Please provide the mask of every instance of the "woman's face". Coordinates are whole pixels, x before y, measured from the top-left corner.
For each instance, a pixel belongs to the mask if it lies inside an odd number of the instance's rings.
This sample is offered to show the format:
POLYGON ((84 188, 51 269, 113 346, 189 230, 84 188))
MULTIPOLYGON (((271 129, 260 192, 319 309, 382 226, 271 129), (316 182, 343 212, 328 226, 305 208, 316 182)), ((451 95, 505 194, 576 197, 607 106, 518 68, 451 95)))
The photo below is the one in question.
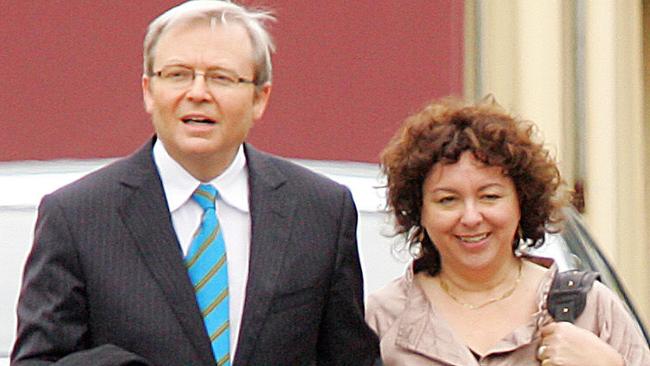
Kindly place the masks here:
POLYGON ((465 151, 457 163, 445 165, 436 163, 430 171, 423 184, 423 199, 421 224, 440 253, 443 272, 445 268, 457 271, 478 271, 490 268, 498 268, 512 257, 512 243, 520 218, 520 208, 515 187, 512 179, 504 175, 500 167, 488 166, 477 160, 471 152, 465 151))

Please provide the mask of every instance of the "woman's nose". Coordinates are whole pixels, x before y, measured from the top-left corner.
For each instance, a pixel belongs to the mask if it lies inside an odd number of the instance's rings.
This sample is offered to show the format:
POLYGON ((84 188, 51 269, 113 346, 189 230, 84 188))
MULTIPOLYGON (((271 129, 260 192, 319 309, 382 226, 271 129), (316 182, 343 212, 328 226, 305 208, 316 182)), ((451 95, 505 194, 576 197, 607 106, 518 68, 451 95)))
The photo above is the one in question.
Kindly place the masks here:
POLYGON ((482 215, 479 208, 476 204, 472 203, 468 203, 464 205, 462 214, 461 219, 461 223, 468 226, 472 226, 476 225, 482 221, 482 215))

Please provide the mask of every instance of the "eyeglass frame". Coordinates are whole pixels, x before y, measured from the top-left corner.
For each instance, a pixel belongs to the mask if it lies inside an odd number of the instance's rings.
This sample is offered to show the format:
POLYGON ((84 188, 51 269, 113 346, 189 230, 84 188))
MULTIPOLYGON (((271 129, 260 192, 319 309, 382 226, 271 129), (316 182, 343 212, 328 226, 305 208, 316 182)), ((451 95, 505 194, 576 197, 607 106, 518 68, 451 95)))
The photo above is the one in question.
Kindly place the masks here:
POLYGON ((177 85, 178 89, 190 88, 196 79, 197 75, 202 76, 204 81, 209 88, 211 84, 208 80, 207 75, 211 72, 219 70, 223 71, 227 74, 232 74, 233 78, 232 84, 215 84, 218 86, 229 87, 233 87, 237 86, 241 84, 251 84, 257 86, 256 81, 251 79, 247 79, 238 75, 236 72, 221 68, 212 69, 201 72, 191 67, 186 66, 182 65, 168 65, 157 71, 149 75, 151 77, 159 77, 163 81, 170 82, 171 85, 174 85, 170 78, 162 76, 166 68, 178 67, 192 72, 192 77, 189 81, 188 85, 181 87, 177 85))

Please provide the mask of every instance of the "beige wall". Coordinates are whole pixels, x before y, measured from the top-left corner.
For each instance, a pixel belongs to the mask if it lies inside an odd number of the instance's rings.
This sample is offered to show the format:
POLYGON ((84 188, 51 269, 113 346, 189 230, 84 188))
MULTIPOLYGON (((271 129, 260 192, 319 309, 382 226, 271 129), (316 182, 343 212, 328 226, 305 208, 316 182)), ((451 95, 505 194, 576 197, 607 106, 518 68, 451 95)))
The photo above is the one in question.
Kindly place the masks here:
POLYGON ((643 21, 643 7, 640 1, 628 0, 609 1, 515 0, 488 1, 467 0, 466 96, 472 98, 492 92, 501 104, 518 114, 537 123, 548 146, 555 153, 565 178, 571 186, 577 178, 585 181, 585 216, 588 225, 607 255, 615 265, 636 304, 646 320, 650 318, 650 271, 646 263, 650 257, 650 242, 647 231, 649 202, 644 189, 650 187, 644 147, 650 136, 644 122, 643 21))

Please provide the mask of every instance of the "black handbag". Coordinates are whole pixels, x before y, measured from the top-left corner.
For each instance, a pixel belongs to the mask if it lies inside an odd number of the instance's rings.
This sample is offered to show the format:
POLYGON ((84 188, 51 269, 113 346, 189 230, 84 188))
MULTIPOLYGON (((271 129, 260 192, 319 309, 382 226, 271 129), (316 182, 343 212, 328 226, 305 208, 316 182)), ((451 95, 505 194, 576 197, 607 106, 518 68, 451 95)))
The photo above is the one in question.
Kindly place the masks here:
POLYGON ((595 280, 599 278, 598 272, 588 271, 571 270, 557 273, 552 283, 547 299, 547 308, 549 313, 556 322, 564 321, 572 323, 580 316, 585 307, 587 294, 591 289, 595 280))

